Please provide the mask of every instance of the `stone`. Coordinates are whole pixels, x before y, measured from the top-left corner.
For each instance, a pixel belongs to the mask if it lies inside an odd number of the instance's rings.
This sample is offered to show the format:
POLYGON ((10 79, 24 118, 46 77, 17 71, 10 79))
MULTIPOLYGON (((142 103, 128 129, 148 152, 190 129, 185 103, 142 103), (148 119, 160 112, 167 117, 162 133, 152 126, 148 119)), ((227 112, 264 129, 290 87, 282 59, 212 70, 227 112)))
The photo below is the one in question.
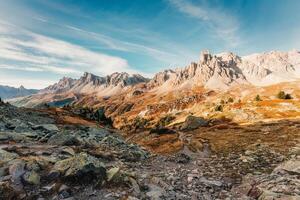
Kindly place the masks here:
POLYGON ((8 173, 8 168, 6 167, 0 167, 0 178, 7 175, 8 173))
POLYGON ((165 192, 164 189, 158 186, 151 184, 147 185, 149 186, 149 192, 146 193, 146 196, 150 198, 152 200, 160 200, 162 196, 165 192))
POLYGON ((42 125, 37 125, 32 127, 33 130, 44 130, 50 132, 55 132, 59 131, 58 127, 56 125, 52 124, 40 124, 42 125))
POLYGON ((15 153, 11 153, 4 150, 0 149, 0 163, 4 163, 12 160, 17 158, 18 156, 19 155, 15 153))
POLYGON ((66 148, 62 149, 61 153, 62 153, 74 156, 75 154, 75 152, 73 148, 69 147, 64 147, 66 148))
POLYGON ((25 181, 25 183, 33 185, 39 185, 40 183, 40 175, 34 171, 30 171, 26 172, 23 176, 23 180, 25 181))
POLYGON ((70 180, 74 180, 80 182, 89 182, 92 180, 97 178, 97 180, 101 182, 105 180, 106 178, 106 169, 103 164, 102 162, 101 162, 96 158, 87 154, 88 153, 80 153, 70 158, 66 159, 56 162, 52 169, 50 174, 53 173, 58 172, 65 178, 70 180))
POLYGON ((294 159, 290 160, 280 165, 276 168, 275 168, 274 172, 280 171, 282 170, 292 174, 299 175, 300 175, 300 159, 294 159))
POLYGON ((222 182, 215 180, 209 180, 203 177, 202 176, 199 180, 199 182, 209 186, 221 187, 223 184, 222 182))
POLYGON ((114 168, 112 168, 107 171, 107 181, 110 181, 114 179, 114 177, 116 177, 120 171, 120 168, 116 167, 114 168))
POLYGON ((23 191, 23 185, 21 179, 22 176, 25 172, 24 167, 25 169, 25 162, 21 160, 16 160, 9 168, 9 173, 12 177, 11 176, 12 187, 13 187, 15 191, 19 191, 19 192, 23 191))
POLYGON ((0 142, 5 141, 7 141, 11 139, 12 138, 8 135, 5 135, 1 133, 0 134, 0 142))
POLYGON ((74 136, 70 134, 66 133, 58 133, 50 137, 47 143, 53 145, 60 145, 62 146, 67 145, 65 146, 79 145, 80 143, 78 139, 74 136))
POLYGON ((188 116, 185 120, 185 121, 181 127, 181 130, 185 130, 188 131, 196 129, 200 127, 207 126, 208 126, 209 122, 203 118, 202 117, 198 117, 190 115, 191 116, 188 116))

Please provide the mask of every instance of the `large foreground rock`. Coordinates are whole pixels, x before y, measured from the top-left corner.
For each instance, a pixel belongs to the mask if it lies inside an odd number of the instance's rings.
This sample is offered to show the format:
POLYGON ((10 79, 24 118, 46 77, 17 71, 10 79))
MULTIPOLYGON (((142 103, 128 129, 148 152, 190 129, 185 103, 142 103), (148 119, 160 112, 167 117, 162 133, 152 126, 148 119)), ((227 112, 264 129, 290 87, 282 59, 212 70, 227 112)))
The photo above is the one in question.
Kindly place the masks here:
POLYGON ((271 174, 267 175, 263 175, 257 176, 249 175, 243 178, 243 183, 239 186, 231 190, 237 199, 249 199, 268 200, 272 199, 273 200, 277 199, 292 200, 296 200, 300 199, 300 192, 299 169, 300 165, 299 158, 294 158, 279 165, 271 174))
POLYGON ((297 158, 290 160, 282 164, 275 169, 274 172, 285 171, 291 174, 300 175, 300 158, 296 159, 297 158))
POLYGON ((93 180, 93 179, 97 179, 98 182, 103 182, 106 178, 106 169, 103 164, 102 162, 101 162, 96 158, 87 154, 88 153, 80 153, 70 158, 63 160, 59 161, 56 163, 51 171, 50 175, 56 174, 60 174, 64 179, 69 180, 74 180, 80 183, 89 182, 93 180))

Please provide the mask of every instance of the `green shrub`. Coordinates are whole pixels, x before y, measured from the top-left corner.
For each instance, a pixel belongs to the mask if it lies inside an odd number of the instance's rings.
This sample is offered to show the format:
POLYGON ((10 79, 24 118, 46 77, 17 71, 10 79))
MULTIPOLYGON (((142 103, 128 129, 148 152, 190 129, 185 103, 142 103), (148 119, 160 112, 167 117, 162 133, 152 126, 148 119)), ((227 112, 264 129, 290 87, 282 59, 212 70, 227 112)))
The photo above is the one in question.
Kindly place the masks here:
POLYGON ((225 104, 225 101, 223 100, 220 101, 221 104, 225 104))
POLYGON ((292 98, 291 94, 286 93, 288 94, 286 94, 284 91, 280 91, 277 95, 278 98, 281 99, 292 99, 292 98))
POLYGON ((233 103, 234 101, 234 100, 231 96, 228 100, 229 103, 233 103))
POLYGON ((169 114, 165 116, 160 119, 156 125, 156 127, 164 127, 171 123, 175 118, 175 117, 169 114))
POLYGON ((259 96, 261 95, 256 95, 255 100, 256 101, 262 101, 261 97, 259 96))
POLYGON ((280 91, 277 95, 278 98, 281 99, 285 99, 285 92, 284 91, 280 91))
POLYGON ((137 130, 138 129, 143 129, 148 125, 149 121, 149 120, 146 119, 138 116, 133 120, 133 125, 132 123, 133 127, 137 130))
POLYGON ((292 99, 292 98, 291 94, 286 94, 285 97, 285 99, 292 99))

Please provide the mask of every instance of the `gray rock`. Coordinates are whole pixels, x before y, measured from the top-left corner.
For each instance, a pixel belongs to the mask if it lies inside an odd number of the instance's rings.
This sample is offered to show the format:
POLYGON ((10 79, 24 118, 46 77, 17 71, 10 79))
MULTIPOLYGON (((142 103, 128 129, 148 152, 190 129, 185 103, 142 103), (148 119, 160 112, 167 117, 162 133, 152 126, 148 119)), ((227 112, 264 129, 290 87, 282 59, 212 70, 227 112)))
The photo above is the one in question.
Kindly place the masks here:
POLYGON ((106 178, 106 169, 103 164, 102 162, 101 162, 96 158, 85 153, 80 153, 70 158, 56 162, 52 170, 51 169, 51 173, 55 173, 57 172, 61 174, 64 178, 70 179, 82 182, 89 182, 94 179, 96 179, 100 182, 104 181, 106 178))
POLYGON ((17 160, 12 163, 12 164, 9 168, 9 173, 12 177, 11 178, 12 186, 14 189, 14 190, 19 192, 23 191, 23 185, 21 180, 22 176, 25 172, 24 167, 25 169, 25 162, 21 160, 17 160))
POLYGON ((274 171, 275 172, 281 171, 282 170, 292 174, 300 175, 300 158, 298 159, 295 158, 295 159, 290 160, 286 162, 285 162, 277 167, 274 171))
POLYGON ((203 126, 207 126, 208 125, 208 121, 201 117, 191 116, 191 115, 187 117, 181 128, 181 130, 185 130, 187 131, 196 129, 203 126))
POLYGON ((12 160, 17 158, 18 156, 19 155, 15 153, 11 153, 4 150, 0 149, 0 163, 4 162, 2 163, 4 163, 12 160))
POLYGON ((163 195, 164 193, 165 195, 165 190, 162 188, 158 186, 151 184, 149 184, 149 189, 150 191, 146 193, 146 196, 150 198, 152 200, 160 200, 163 195))
POLYGON ((56 125, 52 124, 40 124, 42 125, 37 125, 32 127, 32 129, 37 130, 44 130, 50 132, 55 132, 59 131, 58 127, 56 125))
POLYGON ((26 172, 23 176, 23 180, 26 182, 24 183, 35 185, 39 185, 40 183, 40 175, 34 171, 30 171, 26 172))
POLYGON ((53 145, 63 145, 61 146, 65 145, 69 146, 74 145, 79 145, 80 143, 78 139, 74 136, 70 134, 66 133, 58 133, 54 135, 49 138, 47 143, 53 145))

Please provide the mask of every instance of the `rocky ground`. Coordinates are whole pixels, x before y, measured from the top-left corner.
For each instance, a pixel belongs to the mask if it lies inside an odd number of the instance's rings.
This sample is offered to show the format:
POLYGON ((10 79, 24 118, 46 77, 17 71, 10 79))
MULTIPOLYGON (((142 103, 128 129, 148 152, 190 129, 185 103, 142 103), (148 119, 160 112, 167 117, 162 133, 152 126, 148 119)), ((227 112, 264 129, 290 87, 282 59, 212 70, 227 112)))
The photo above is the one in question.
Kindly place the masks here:
POLYGON ((203 119, 191 118, 180 127, 176 127, 170 132, 159 131, 134 133, 145 139, 128 137, 124 138, 115 130, 101 127, 95 123, 75 116, 67 116, 57 113, 19 108, 0 102, 0 199, 112 199, 237 199, 300 199, 300 150, 299 139, 300 121, 282 122, 281 125, 263 124, 243 128, 230 124, 221 124, 203 121, 203 119), (144 148, 135 144, 130 144, 128 140, 141 144, 144 148), (167 147, 173 149, 167 152, 161 151, 167 147), (151 139, 152 143, 146 143, 147 139, 151 139), (254 140, 260 134, 262 138, 254 140), (161 142, 161 138, 165 138, 165 142, 161 142), (284 132, 282 128, 289 129, 284 132))

